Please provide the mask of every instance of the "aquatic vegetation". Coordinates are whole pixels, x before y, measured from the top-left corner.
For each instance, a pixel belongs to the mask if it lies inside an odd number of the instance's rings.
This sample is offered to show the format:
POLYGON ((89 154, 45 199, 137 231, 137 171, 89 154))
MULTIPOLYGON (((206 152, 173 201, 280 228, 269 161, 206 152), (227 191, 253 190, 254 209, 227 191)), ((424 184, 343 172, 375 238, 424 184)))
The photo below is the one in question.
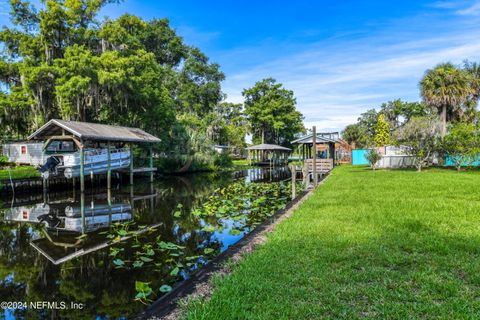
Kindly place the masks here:
MULTIPOLYGON (((222 251, 219 247, 207 242, 199 242, 193 252, 187 252, 187 246, 182 243, 175 243, 167 240, 158 235, 155 228, 149 228, 145 226, 138 226, 133 222, 115 224, 109 231, 105 233, 107 238, 113 241, 115 245, 110 247, 109 257, 113 268, 117 269, 138 270, 139 276, 135 283, 136 295, 134 300, 147 304, 153 299, 172 290, 172 286, 180 280, 185 279, 193 272, 201 267, 222 251), (140 280, 142 276, 141 269, 158 274, 155 283, 140 280), (146 229, 151 229, 144 232, 138 232, 146 229)), ((284 208, 291 199, 291 183, 246 183, 242 180, 214 190, 202 203, 188 210, 180 203, 173 209, 171 215, 174 220, 192 218, 198 221, 200 228, 197 232, 207 234, 206 239, 217 239, 212 235, 223 233, 226 229, 231 236, 240 236, 253 230, 255 226, 264 221, 280 209, 284 208)))

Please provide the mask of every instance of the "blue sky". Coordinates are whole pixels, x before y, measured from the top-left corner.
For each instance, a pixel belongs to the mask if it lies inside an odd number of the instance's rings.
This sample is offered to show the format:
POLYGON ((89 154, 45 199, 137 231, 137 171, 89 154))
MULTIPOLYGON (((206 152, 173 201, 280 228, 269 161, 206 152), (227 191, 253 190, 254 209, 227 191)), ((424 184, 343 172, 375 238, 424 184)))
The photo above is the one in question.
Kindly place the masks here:
MULTIPOLYGON (((106 7, 101 14, 114 18, 126 12, 138 15, 146 19, 168 17, 172 25, 187 43, 200 47, 214 62, 218 62, 227 76, 222 88, 228 95, 227 101, 242 102, 241 90, 266 77, 273 77, 296 93, 298 108, 305 116, 306 126, 316 125, 321 130, 340 130, 346 125, 355 121, 360 113, 372 107, 377 107, 383 102, 397 98, 411 101, 419 100, 418 83, 425 70, 441 62, 449 61, 459 64, 465 60, 480 61, 480 1, 296 1, 271 0, 265 1, 179 1, 127 0, 119 4, 113 4, 106 7)), ((7 10, 7 0, 0 0, 0 24, 8 23, 7 10)))

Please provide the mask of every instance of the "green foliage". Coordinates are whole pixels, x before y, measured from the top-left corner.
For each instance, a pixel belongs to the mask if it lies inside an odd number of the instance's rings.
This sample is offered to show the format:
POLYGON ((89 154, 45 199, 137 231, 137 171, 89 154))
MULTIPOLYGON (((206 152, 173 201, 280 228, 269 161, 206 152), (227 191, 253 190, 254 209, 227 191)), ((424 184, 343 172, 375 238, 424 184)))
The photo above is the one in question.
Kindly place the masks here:
POLYGON ((463 120, 463 115, 465 112, 465 103, 471 95, 475 93, 475 89, 471 86, 472 78, 470 73, 449 63, 438 64, 435 68, 426 71, 424 76, 420 83, 421 95, 426 103, 433 108, 437 110, 440 115, 442 123, 442 135, 446 135, 446 125, 447 121, 463 120))
POLYGON ((430 111, 425 104, 417 102, 405 102, 398 99, 381 104, 379 113, 374 109, 367 110, 358 118, 357 123, 346 126, 342 133, 342 137, 350 144, 354 143, 356 148, 369 148, 374 145, 381 146, 392 143, 391 139, 386 136, 391 136, 386 129, 387 125, 390 132, 395 130, 401 127, 414 117, 419 117, 428 115, 430 111), (378 143, 375 139, 378 130, 382 131, 378 143), (382 128, 377 128, 380 116, 382 116, 381 124, 382 128))
POLYGON ((384 114, 380 114, 378 117, 377 122, 375 126, 375 131, 374 140, 375 146, 380 147, 388 145, 391 141, 390 132, 390 126, 388 122, 386 120, 384 114))
POLYGON ((477 158, 480 153, 480 135, 477 128, 474 125, 465 123, 457 123, 451 128, 446 136, 442 139, 441 148, 450 158, 459 172, 462 166, 463 165, 471 165, 473 161, 477 158))
POLYGON ((229 167, 233 166, 232 158, 228 153, 228 152, 223 151, 215 157, 214 161, 214 165, 222 168, 229 167))
POLYGON ((422 167, 427 166, 433 153, 439 149, 439 137, 441 133, 441 125, 437 118, 431 117, 419 117, 412 119, 402 127, 396 131, 396 138, 399 143, 406 146, 408 154, 414 159, 414 164, 418 171, 421 171, 422 167))
POLYGON ((374 170, 376 169, 377 165, 377 163, 381 160, 382 156, 381 155, 375 148, 371 149, 365 154, 365 157, 369 163, 370 167, 374 170))
POLYGON ((29 166, 16 166, 16 167, 5 169, 0 170, 0 180, 6 180, 10 179, 10 177, 13 179, 23 179, 40 177, 40 173, 39 172, 36 168, 29 166))
POLYGON ((0 93, 0 136, 24 137, 51 118, 108 123, 142 128, 162 139, 162 143, 155 147, 157 153, 168 152, 173 144, 177 148, 171 155, 181 168, 189 160, 200 166, 213 166, 213 154, 206 156, 204 150, 218 139, 240 146, 246 133, 240 105, 234 105, 222 109, 225 113, 219 113, 220 102, 224 97, 219 84, 225 78, 217 64, 211 62, 199 49, 185 44, 180 36, 171 28, 167 19, 154 19, 149 21, 127 14, 113 20, 95 21, 99 10, 115 0, 69 1, 50 0, 38 11, 27 1, 12 0, 11 5, 12 28, 4 27, 0 32, 0 42, 5 50, 0 59, 0 84, 5 90, 0 93), (209 136, 209 124, 218 121, 215 130, 223 132, 218 136, 209 136), (197 142, 189 141, 193 132, 197 132, 197 142))
POLYGON ((356 123, 346 127, 342 133, 342 137, 350 144, 355 144, 355 148, 367 148, 372 146, 375 133, 375 127, 377 123, 378 114, 375 109, 371 109, 361 114, 356 123))
POLYGON ((6 164, 10 161, 9 160, 8 156, 4 155, 0 155, 0 165, 5 164, 6 164))
POLYGON ((296 100, 294 97, 293 91, 285 89, 282 84, 278 83, 273 78, 267 78, 258 82, 251 88, 243 90, 242 94, 245 99, 245 113, 250 123, 253 136, 254 143, 261 143, 263 138, 265 143, 273 143, 281 145, 289 145, 294 138, 296 134, 305 131, 302 121, 303 117, 301 113, 296 110, 296 100))
POLYGON ((350 144, 354 144, 356 148, 361 148, 359 149, 365 148, 371 145, 371 138, 366 131, 360 124, 356 123, 357 124, 352 124, 345 127, 345 128, 342 132, 342 138, 350 144))
POLYGON ((399 99, 394 100, 386 102, 381 105, 380 114, 384 114, 385 118, 389 123, 391 131, 400 127, 409 121, 412 117, 420 117, 428 115, 430 111, 426 104, 419 102, 406 102, 399 99))

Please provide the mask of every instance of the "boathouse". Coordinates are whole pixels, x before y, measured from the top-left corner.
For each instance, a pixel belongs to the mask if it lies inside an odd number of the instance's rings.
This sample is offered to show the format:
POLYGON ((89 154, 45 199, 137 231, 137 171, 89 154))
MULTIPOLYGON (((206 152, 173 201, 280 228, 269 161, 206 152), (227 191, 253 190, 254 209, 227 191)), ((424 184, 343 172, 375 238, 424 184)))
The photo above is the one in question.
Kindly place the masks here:
POLYGON ((314 151, 317 159, 332 159, 334 162, 336 158, 335 150, 337 145, 339 141, 338 132, 329 132, 327 133, 316 133, 314 138, 314 134, 309 134, 301 137, 291 142, 292 144, 297 146, 302 160, 312 159, 314 151))
MULTIPOLYGON (((129 164, 130 184, 133 184, 133 174, 136 172, 149 172, 152 182, 155 169, 153 166, 153 156, 152 145, 161 141, 160 139, 140 129, 136 128, 125 127, 93 123, 52 119, 28 137, 28 140, 38 140, 45 141, 45 146, 48 146, 49 141, 73 141, 79 151, 80 159, 79 175, 82 192, 84 189, 84 178, 87 173, 92 175, 96 173, 92 167, 85 168, 85 150, 97 148, 105 151, 105 158, 106 166, 104 170, 107 174, 107 180, 109 187, 110 185, 112 166, 112 149, 129 147, 129 164), (150 165, 146 168, 134 168, 133 155, 133 144, 147 144, 149 148, 149 155, 150 165)), ((72 148, 76 147, 68 144, 63 146, 59 145, 59 148, 72 148)))

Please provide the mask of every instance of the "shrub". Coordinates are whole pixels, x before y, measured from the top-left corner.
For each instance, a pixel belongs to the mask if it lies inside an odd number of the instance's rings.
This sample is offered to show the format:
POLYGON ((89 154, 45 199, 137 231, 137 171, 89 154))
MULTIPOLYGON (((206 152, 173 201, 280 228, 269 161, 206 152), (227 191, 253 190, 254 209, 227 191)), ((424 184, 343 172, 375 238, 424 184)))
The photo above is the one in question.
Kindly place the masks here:
POLYGON ((8 156, 4 155, 0 155, 0 165, 8 164, 9 163, 9 159, 8 156))
POLYGON ((366 154, 365 156, 369 163, 370 167, 374 170, 376 169, 377 164, 380 160, 382 156, 381 155, 376 149, 370 149, 366 154))
POLYGON ((214 157, 214 165, 220 167, 229 167, 233 166, 233 162, 231 156, 227 153, 229 152, 224 152, 222 151, 221 153, 214 157))
POLYGON ((448 133, 442 140, 441 144, 441 148, 444 153, 450 157, 458 171, 460 171, 462 165, 471 165, 479 153, 480 149, 480 141, 478 132, 473 124, 459 123, 454 125, 448 133))

